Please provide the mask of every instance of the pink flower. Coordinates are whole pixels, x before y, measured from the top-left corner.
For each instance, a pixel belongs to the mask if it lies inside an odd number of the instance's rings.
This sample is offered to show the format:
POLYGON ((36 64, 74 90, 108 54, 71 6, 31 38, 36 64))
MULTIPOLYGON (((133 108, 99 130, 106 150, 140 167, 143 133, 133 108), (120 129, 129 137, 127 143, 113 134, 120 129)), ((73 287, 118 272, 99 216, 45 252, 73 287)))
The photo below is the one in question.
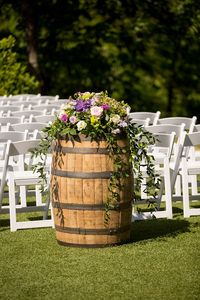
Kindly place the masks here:
POLYGON ((94 106, 92 107, 91 107, 90 111, 92 116, 95 116, 100 117, 103 111, 103 108, 98 106, 94 106))
POLYGON ((60 116, 60 120, 64 122, 67 122, 68 120, 68 116, 65 114, 61 114, 60 116))
POLYGON ((77 117, 75 116, 71 116, 69 119, 70 123, 75 124, 77 121, 77 117))

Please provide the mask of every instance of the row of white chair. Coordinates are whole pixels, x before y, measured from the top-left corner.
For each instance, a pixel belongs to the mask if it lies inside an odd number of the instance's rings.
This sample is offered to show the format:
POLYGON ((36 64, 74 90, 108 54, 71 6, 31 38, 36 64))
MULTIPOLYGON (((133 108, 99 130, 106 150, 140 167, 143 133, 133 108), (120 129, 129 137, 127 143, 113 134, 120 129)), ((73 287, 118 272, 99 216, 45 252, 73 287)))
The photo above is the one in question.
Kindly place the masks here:
MULTIPOLYGON (((153 214, 157 217, 163 217, 172 218, 172 207, 173 191, 177 176, 181 176, 183 168, 181 162, 183 158, 183 154, 187 156, 186 162, 187 168, 189 163, 189 151, 183 151, 188 147, 185 142, 188 138, 189 134, 185 132, 185 124, 181 123, 181 125, 162 125, 162 129, 157 130, 161 125, 152 126, 146 127, 146 130, 153 132, 157 137, 158 139, 152 153, 155 157, 155 166, 160 175, 162 176, 163 180, 157 199, 159 206, 162 199, 165 191, 165 202, 166 204, 165 211, 158 211, 153 214)), ((21 202, 21 207, 17 206, 10 211, 10 218, 13 218, 14 213, 13 210, 26 210, 26 200, 21 202)), ((133 220, 140 218, 147 218, 151 214, 139 213, 133 211, 133 220)), ((14 231, 20 228, 25 228, 26 224, 17 225, 14 216, 14 220, 10 230, 14 231)), ((187 212, 185 212, 187 205, 186 206, 187 199, 185 190, 182 185, 183 192, 184 206, 184 216, 188 216, 187 212)), ((44 223, 42 219, 36 226, 42 227, 44 223)), ((143 175, 148 179, 148 174, 144 168, 143 175)), ((8 152, 8 148, 6 148, 10 158, 12 152, 8 152)), ((197 124, 194 128, 195 131, 199 128, 197 124)), ((191 173, 190 175, 189 173, 188 182, 190 182, 191 173)), ((38 201, 37 209, 40 209, 39 205, 40 201, 38 201)), ((190 148, 194 148, 192 144, 190 144, 190 148)), ((30 229, 32 225, 27 223, 30 229)), ((7 138, 11 140, 11 135, 10 138, 7 134, 7 138)), ((194 213, 199 213, 196 209, 194 213)), ((6 147, 11 147, 9 146, 6 143, 6 147)), ((184 183, 182 178, 182 183, 185 184, 185 180, 184 183)), ((9 193, 13 195, 13 191, 9 193)), ((20 195, 23 195, 22 190, 20 195)), ((16 139, 13 143, 17 142, 16 139)), ((49 223, 53 226, 52 222, 49 223)), ((21 183, 24 181, 18 181, 21 183)), ((41 207, 44 208, 44 205, 41 207)), ((2 162, 6 160, 4 159, 2 162)), ((4 153, 5 156, 5 150, 4 153)), ((189 212, 190 215, 190 209, 189 212)))
MULTIPOLYGON (((155 134, 159 134, 163 133, 168 134, 174 132, 176 135, 174 142, 173 150, 171 156, 167 158, 170 161, 163 163, 162 168, 164 165, 163 174, 163 182, 160 189, 159 194, 157 198, 159 208, 161 199, 165 189, 165 199, 166 203, 164 212, 160 211, 154 212, 153 215, 157 217, 164 217, 172 218, 172 200, 182 199, 186 199, 186 189, 188 190, 182 176, 182 160, 185 156, 188 166, 192 160, 199 160, 199 154, 194 146, 195 145, 190 145, 190 151, 185 143, 185 139, 187 140, 190 133, 200 131, 200 125, 195 125, 197 117, 189 118, 175 118, 177 117, 171 118, 157 119, 157 125, 153 126, 148 126, 149 122, 149 115, 144 115, 148 118, 144 119, 130 119, 130 122, 134 123, 139 126, 143 126, 149 131, 155 134), (168 176, 166 172, 167 168, 169 171, 168 176), (167 178, 169 179, 167 184, 167 178)), ((191 194, 193 195, 193 199, 199 199, 198 187, 197 183, 198 179, 197 174, 190 174, 188 181, 191 186, 191 194)), ((152 214, 148 212, 140 213, 134 210, 133 215, 133 220, 138 219, 148 218, 152 216, 152 214)), ((190 215, 190 210, 187 208, 190 207, 188 202, 183 201, 184 205, 184 215, 185 217, 190 215)), ((156 159, 155 162, 155 167, 159 169, 161 167, 156 159)), ((141 191, 141 197, 146 199, 147 195, 141 191)), ((199 214, 197 208, 193 214, 199 214)), ((154 152, 160 150, 156 150, 158 145, 154 148, 154 152)), ((144 187, 146 183, 144 180, 144 187)))
MULTIPOLYGON (((1 184, 0 191, 0 213, 5 213, 9 212, 10 216, 10 224, 11 232, 21 228, 52 227, 54 226, 52 216, 47 219, 49 208, 49 197, 47 203, 42 202, 42 195, 40 190, 41 184, 37 174, 30 170, 31 158, 29 151, 38 145, 39 141, 37 138, 41 138, 40 130, 55 119, 55 113, 60 107, 65 100, 59 102, 57 97, 34 95, 18 95, 16 96, 5 97, 0 99, 0 123, 1 127, 0 138, 0 142, 3 147, 1 152, 0 169, 0 180, 1 184), (42 211, 44 215, 43 220, 25 221, 18 221, 17 216, 17 212, 31 212, 34 211, 42 211), (31 193, 34 185, 35 189, 34 193, 36 201, 34 206, 27 206, 27 192, 29 196, 30 188, 29 190, 31 184, 31 193), (5 184, 8 188, 8 205, 3 205, 3 198, 5 194, 5 184)), ((50 159, 47 171, 50 166, 50 159)))
MULTIPOLYGON (((37 146, 40 140, 38 135, 30 138, 28 135, 28 129, 22 132, 16 131, 0 132, 0 143, 5 146, 2 150, 0 164, 0 180, 1 184, 0 191, 0 213, 10 213, 10 226, 12 232, 20 228, 32 228, 39 227, 54 226, 53 223, 52 218, 47 219, 49 208, 49 198, 46 204, 42 201, 41 184, 38 174, 33 172, 30 166, 34 163, 39 163, 40 160, 33 162, 29 151, 37 146), (30 212, 33 211, 41 211, 45 214, 43 220, 18 222, 16 215, 17 212, 30 212), (35 202, 34 206, 27 206, 27 195, 29 195, 34 193, 36 202, 35 202), (8 186, 8 205, 3 205, 3 199, 5 199, 5 186, 8 186), (19 192, 17 189, 19 186, 19 192)), ((18 124, 21 125, 30 125, 28 124, 18 124)), ((46 172, 50 172, 49 168, 46 172)), ((47 166, 50 168, 50 165, 47 166)))
POLYGON ((185 124, 185 129, 189 131, 190 133, 194 131, 194 127, 197 121, 197 117, 196 116, 190 117, 171 117, 161 118, 161 114, 160 111, 156 111, 158 112, 130 112, 129 115, 129 119, 131 123, 134 123, 143 126, 156 125, 160 124, 165 125, 163 124, 179 125, 183 123, 185 124))

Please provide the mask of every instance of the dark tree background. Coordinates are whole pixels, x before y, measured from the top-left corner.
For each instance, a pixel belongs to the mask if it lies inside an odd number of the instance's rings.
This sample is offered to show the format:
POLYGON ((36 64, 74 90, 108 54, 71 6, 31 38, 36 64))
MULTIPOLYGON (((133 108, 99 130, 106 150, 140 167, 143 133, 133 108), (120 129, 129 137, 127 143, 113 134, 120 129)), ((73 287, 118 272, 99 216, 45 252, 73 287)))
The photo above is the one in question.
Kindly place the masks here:
POLYGON ((127 101, 131 105, 133 110, 152 111, 161 110, 162 115, 183 115, 187 116, 198 115, 200 110, 200 2, 195 0, 107 0, 103 1, 99 0, 0 0, 0 38, 6 37, 11 34, 16 38, 17 51, 20 55, 20 60, 28 65, 30 72, 36 76, 40 83, 40 93, 51 95, 58 94, 62 99, 72 95, 77 91, 98 91, 107 90, 113 97, 127 101))

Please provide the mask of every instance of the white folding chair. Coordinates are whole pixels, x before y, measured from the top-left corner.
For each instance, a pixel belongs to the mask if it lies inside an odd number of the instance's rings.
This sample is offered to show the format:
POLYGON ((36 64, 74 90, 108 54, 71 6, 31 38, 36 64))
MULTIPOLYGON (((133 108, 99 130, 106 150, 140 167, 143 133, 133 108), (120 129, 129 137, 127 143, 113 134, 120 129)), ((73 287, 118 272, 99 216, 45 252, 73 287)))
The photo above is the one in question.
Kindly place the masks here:
MULTIPOLYGON (((132 220, 144 219, 148 218, 152 218, 153 216, 157 218, 164 218, 162 217, 172 218, 172 194, 170 174, 170 159, 175 139, 175 133, 173 132, 170 134, 155 134, 156 141, 155 145, 151 149, 151 154, 156 157, 155 163, 155 167, 156 173, 160 175, 163 179, 165 190, 165 209, 161 211, 162 210, 151 212, 146 211, 141 212, 139 211, 135 211, 135 207, 142 202, 135 203, 132 215, 132 220), (158 157, 158 153, 160 154, 158 157)), ((141 168, 142 172, 142 176, 148 180, 148 175, 147 171, 145 167, 141 168)), ((161 192, 155 200, 155 201, 160 202, 163 195, 163 188, 161 192)), ((145 199, 145 203, 147 203, 147 199, 145 199)), ((152 201, 151 197, 149 200, 152 201)))
POLYGON ((195 153, 195 151, 192 157, 187 156, 187 153, 189 153, 189 149, 188 148, 200 147, 200 131, 196 132, 187 134, 185 139, 184 146, 187 150, 186 151, 186 156, 182 156, 182 162, 181 166, 182 168, 181 172, 182 178, 183 200, 183 205, 184 217, 188 217, 196 215, 200 215, 200 208, 197 208, 191 207, 192 202, 190 201, 195 200, 200 200, 200 192, 199 194, 196 190, 196 193, 194 193, 192 188, 190 193, 189 191, 189 187, 190 177, 191 175, 196 178, 196 180, 199 184, 200 170, 200 161, 196 160, 195 153))
MULTIPOLYGON (((198 146, 197 146, 191 149, 191 155, 192 157, 195 152, 195 158, 196 160, 200 160, 200 147, 198 146)), ((200 124, 196 124, 194 128, 194 132, 200 132, 200 124)))
MULTIPOLYGON (((178 153, 177 152, 179 151, 180 143, 185 135, 184 131, 185 129, 185 124, 183 123, 179 125, 171 124, 160 124, 146 127, 146 130, 154 134, 162 133, 166 133, 169 134, 173 132, 175 132, 176 136, 175 137, 175 141, 173 149, 173 153, 171 154, 170 161, 170 165, 172 165, 177 158, 178 153)), ((175 194, 176 196, 180 196, 181 194, 181 181, 179 176, 178 175, 176 179, 175 190, 175 194)))
MULTIPOLYGON (((158 120, 158 124, 167 124, 180 125, 184 123, 185 125, 185 130, 190 133, 192 133, 194 130, 197 119, 196 115, 192 117, 173 117, 161 118, 158 120)), ((176 201, 182 199, 182 197, 180 194, 180 176, 177 176, 176 186, 175 187, 176 193, 173 198, 176 201)), ((193 191, 194 194, 196 190, 197 192, 196 180, 195 176, 190 176, 190 183, 192 187, 193 191)))
MULTIPOLYGON (((27 139, 27 131, 23 131, 25 132, 0 132, 0 144, 1 150, 0 167, 1 171, 0 174, 1 178, 0 195, 0 213, 2 213, 8 208, 7 206, 3 207, 2 208, 2 204, 4 196, 4 192, 6 184, 5 170, 4 170, 6 158, 6 148, 8 140, 15 142, 18 141, 22 141, 27 139)), ((21 162, 21 158, 19 159, 12 157, 9 161, 9 165, 13 165, 11 166, 16 169, 20 169, 22 167, 21 162)), ((21 187, 20 192, 21 199, 23 206, 25 203, 25 189, 21 187)))
POLYGON ((149 118, 150 120, 150 124, 155 125, 156 125, 158 120, 160 117, 161 112, 159 111, 155 112, 130 112, 128 116, 130 120, 131 119, 145 119, 149 118))
POLYGON ((1 160, 0 161, 0 213, 8 213, 8 209, 9 207, 8 205, 4 205, 4 208, 3 205, 4 191, 6 183, 6 179, 8 167, 9 153, 10 142, 6 141, 3 143, 0 144, 3 146, 3 156, 1 160))
MULTIPOLYGON (((10 219, 10 230, 15 231, 18 229, 30 228, 49 227, 53 227, 53 219, 46 219, 29 221, 18 221, 17 217, 17 213, 26 212, 30 212, 39 211, 43 212, 45 217, 47 211, 49 210, 49 200, 45 203, 41 204, 40 206, 36 205, 32 206, 21 206, 19 207, 16 203, 16 187, 25 186, 41 186, 41 180, 38 173, 28 170, 28 171, 24 169, 19 171, 15 171, 11 166, 8 170, 8 177, 9 197, 10 219)), ((10 157, 17 156, 24 156, 38 146, 41 140, 30 140, 26 141, 14 142, 9 144, 9 148, 7 160, 8 162, 10 157)))

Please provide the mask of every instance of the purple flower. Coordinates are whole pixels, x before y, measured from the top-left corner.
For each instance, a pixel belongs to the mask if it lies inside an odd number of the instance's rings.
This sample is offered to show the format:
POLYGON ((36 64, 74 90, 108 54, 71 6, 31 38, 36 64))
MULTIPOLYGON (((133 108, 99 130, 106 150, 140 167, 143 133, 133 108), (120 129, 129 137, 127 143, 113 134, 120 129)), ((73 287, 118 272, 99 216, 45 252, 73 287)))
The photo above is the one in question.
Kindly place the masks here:
POLYGON ((111 107, 107 104, 103 104, 101 107, 104 109, 102 110, 107 110, 111 107))
POLYGON ((91 106, 91 100, 84 101, 82 100, 77 100, 77 102, 75 106, 76 111, 80 111, 79 112, 88 110, 91 106))

